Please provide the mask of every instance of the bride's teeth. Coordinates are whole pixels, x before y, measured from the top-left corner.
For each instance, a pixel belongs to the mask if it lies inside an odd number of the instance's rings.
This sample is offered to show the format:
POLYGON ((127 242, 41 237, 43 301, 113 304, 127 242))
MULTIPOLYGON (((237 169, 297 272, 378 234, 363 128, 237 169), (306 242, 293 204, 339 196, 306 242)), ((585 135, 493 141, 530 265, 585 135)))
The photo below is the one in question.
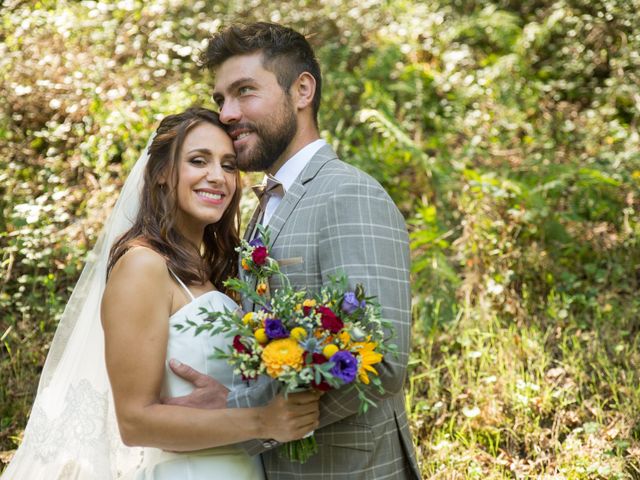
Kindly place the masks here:
POLYGON ((201 191, 197 193, 201 196, 215 200, 219 200, 223 197, 222 196, 221 194, 215 194, 201 191))

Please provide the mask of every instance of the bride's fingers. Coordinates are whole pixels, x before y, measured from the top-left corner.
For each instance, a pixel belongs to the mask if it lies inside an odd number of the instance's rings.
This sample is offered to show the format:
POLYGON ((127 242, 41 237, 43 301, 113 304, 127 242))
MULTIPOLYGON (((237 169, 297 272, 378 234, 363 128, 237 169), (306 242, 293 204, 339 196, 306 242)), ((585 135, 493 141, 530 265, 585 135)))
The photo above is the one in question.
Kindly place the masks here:
POLYGON ((316 403, 312 403, 308 404, 289 404, 286 409, 290 418, 295 419, 311 415, 312 416, 319 416, 319 405, 316 403))
POLYGON ((322 394, 322 392, 314 391, 307 391, 309 392, 291 393, 287 395, 287 401, 291 403, 300 405, 313 403, 318 401, 322 394))
POLYGON ((297 412, 299 416, 311 415, 319 415, 319 405, 317 404, 305 404, 303 405, 299 405, 297 409, 297 412))
POLYGON ((296 433, 300 438, 308 433, 313 431, 319 427, 319 420, 316 418, 306 418, 304 422, 299 423, 296 429, 296 433))
POLYGON ((305 428, 307 425, 312 427, 319 422, 319 412, 320 411, 316 410, 299 411, 292 419, 295 424, 301 428, 305 428))
POLYGON ((309 414, 299 418, 299 422, 300 428, 315 428, 319 422, 319 416, 314 414, 309 414))

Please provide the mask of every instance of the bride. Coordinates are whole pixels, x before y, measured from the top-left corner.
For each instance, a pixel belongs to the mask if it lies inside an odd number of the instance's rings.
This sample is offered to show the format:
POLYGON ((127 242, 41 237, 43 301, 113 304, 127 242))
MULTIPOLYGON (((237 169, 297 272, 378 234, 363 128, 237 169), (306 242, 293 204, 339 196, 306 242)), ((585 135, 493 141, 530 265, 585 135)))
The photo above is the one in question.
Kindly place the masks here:
POLYGON ((222 360, 209 359, 215 347, 226 348, 229 338, 193 335, 193 330, 179 331, 173 326, 188 319, 198 322, 199 309, 234 309, 238 307, 224 292, 223 280, 237 273, 237 256, 233 250, 238 241, 239 178, 232 144, 215 112, 195 107, 180 114, 167 116, 161 123, 149 147, 134 167, 66 308, 44 368, 24 440, 2 478, 11 479, 100 479, 129 478, 138 480, 219 479, 253 480, 263 478, 261 463, 233 444, 256 438, 271 438, 283 442, 300 438, 318 425, 318 396, 313 392, 277 397, 264 407, 240 409, 202 409, 162 403, 163 398, 188 395, 194 387, 173 373, 168 362, 183 362, 217 379, 226 388, 234 388, 231 368, 222 360), (103 334, 97 321, 101 317, 103 334))

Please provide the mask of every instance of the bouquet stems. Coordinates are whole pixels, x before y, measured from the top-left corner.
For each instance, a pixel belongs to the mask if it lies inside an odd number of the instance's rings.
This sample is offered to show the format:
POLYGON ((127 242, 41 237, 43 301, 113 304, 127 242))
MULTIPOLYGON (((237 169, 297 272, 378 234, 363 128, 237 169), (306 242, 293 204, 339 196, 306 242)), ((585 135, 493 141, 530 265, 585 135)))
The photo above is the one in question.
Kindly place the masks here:
MULTIPOLYGON (((279 454, 281 458, 285 458, 293 462, 305 463, 306 461, 318 451, 318 447, 313 430, 304 436, 303 438, 286 443, 280 446, 279 454)), ((308 386, 304 387, 301 387, 288 391, 287 394, 292 393, 297 393, 311 390, 308 386)))
POLYGON ((319 450, 313 431, 311 433, 301 439, 289 442, 279 447, 279 452, 280 456, 294 462, 304 463, 319 450))

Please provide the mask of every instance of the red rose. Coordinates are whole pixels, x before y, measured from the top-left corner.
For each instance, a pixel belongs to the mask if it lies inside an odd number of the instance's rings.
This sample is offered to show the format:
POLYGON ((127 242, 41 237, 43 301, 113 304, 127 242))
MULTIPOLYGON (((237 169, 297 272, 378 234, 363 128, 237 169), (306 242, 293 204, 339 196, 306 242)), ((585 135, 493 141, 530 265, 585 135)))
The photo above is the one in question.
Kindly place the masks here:
POLYGON ((252 255, 252 259, 254 263, 258 266, 261 266, 265 264, 268 254, 267 248, 264 246, 258 246, 253 250, 252 255))
POLYGON ((308 362, 307 361, 312 364, 322 364, 327 362, 328 360, 323 354, 319 353, 313 353, 310 360, 309 357, 310 352, 306 351, 305 354, 305 362, 308 362))
POLYGON ((304 316, 309 316, 313 309, 313 307, 305 306, 303 306, 303 312, 304 316))
POLYGON ((332 310, 327 307, 323 306, 318 306, 317 310, 321 315, 321 322, 324 329, 328 330, 332 333, 337 333, 345 326, 341 319, 336 316, 332 310))
POLYGON ((240 341, 240 335, 236 335, 233 339, 233 346, 236 350, 237 351, 241 353, 249 353, 249 351, 247 347, 240 341))
MULTIPOLYGON (((309 359, 309 352, 305 352, 305 361, 309 361, 312 364, 322 364, 328 361, 325 356, 319 353, 315 353, 311 354, 311 359, 309 359)), ((314 379, 311 383, 313 388, 317 390, 324 391, 328 391, 332 388, 324 379, 320 383, 316 383, 314 379)))

